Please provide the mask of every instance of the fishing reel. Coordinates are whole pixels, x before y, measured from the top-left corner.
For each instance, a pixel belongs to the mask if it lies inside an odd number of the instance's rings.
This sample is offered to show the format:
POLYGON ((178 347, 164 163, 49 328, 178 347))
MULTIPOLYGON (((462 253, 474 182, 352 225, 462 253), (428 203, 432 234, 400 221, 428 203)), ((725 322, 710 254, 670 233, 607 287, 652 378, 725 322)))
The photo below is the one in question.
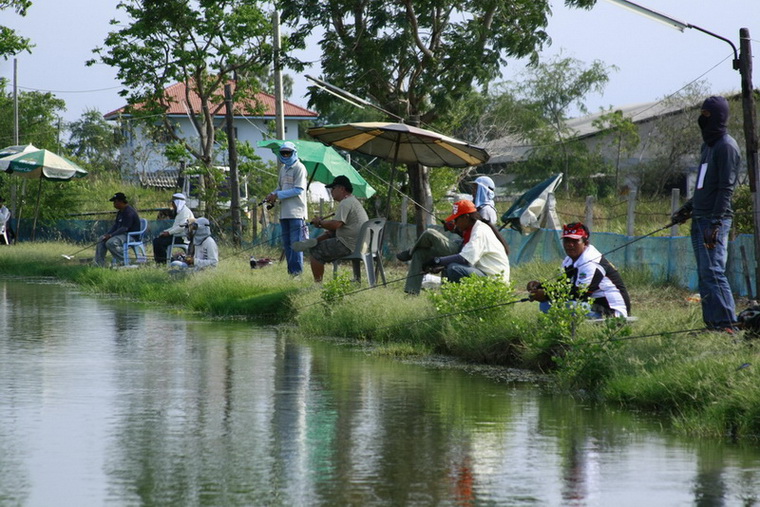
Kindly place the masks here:
POLYGON ((270 203, 265 199, 258 203, 258 206, 266 205, 266 209, 269 210, 270 210, 274 207, 274 203, 270 203))

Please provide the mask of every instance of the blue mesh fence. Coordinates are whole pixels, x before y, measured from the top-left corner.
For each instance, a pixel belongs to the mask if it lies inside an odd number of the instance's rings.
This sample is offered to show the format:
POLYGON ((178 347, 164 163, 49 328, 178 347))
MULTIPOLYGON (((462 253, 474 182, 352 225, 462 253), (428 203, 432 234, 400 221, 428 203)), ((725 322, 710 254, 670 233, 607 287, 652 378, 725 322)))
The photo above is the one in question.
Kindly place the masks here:
MULTIPOLYGON (((668 237, 648 237, 624 246, 636 238, 612 233, 593 233, 591 242, 617 266, 622 269, 643 269, 651 273, 656 280, 665 281, 697 291, 697 274, 690 236, 668 237)), ((510 261, 514 267, 533 260, 559 263, 564 256, 558 231, 541 229, 529 235, 523 236, 512 230, 502 230, 503 234, 511 248, 510 261)), ((80 243, 92 242, 109 229, 113 222, 109 220, 61 220, 37 224, 36 240, 65 240, 80 243)), ((752 235, 742 234, 729 243, 727 269, 728 278, 734 293, 744 296, 749 295, 748 284, 752 287, 751 293, 755 295, 754 272, 746 273, 741 253, 741 246, 745 249, 748 266, 754 266, 754 247, 752 235)), ((397 222, 387 222, 384 238, 384 253, 386 258, 392 258, 397 252, 411 247, 416 239, 416 226, 412 224, 401 224, 397 222)), ((273 223, 262 231, 257 242, 275 247, 281 244, 279 224, 273 223)), ((150 220, 148 227, 148 241, 152 240, 161 231, 171 226, 172 220, 150 220)), ((28 241, 31 235, 32 219, 21 219, 19 241, 28 241)), ((318 234, 322 231, 311 228, 310 235, 318 234)), ((441 231, 440 226, 433 226, 441 231)))

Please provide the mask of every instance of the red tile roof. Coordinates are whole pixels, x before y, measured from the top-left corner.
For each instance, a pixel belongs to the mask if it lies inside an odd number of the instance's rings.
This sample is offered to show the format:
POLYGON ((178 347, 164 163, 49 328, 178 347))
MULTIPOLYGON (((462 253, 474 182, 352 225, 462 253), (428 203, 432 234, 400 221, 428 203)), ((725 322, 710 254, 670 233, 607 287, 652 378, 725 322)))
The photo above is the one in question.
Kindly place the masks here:
MULTIPOLYGON (((235 116, 243 116, 260 118, 265 117, 275 117, 275 96, 260 91, 254 98, 236 102, 234 109, 235 116), (255 107, 260 104, 264 111, 252 115, 246 111, 246 104, 255 107)), ((189 109, 195 112, 201 111, 200 98, 194 91, 190 92, 188 108, 185 107, 186 101, 185 95, 186 83, 177 83, 165 89, 165 93, 170 100, 168 115, 186 115, 189 109)), ((317 113, 284 100, 284 117, 317 118, 317 113)), ((125 112, 127 105, 104 115, 105 119, 114 119, 125 112)), ((224 104, 222 100, 213 113, 219 116, 224 116, 224 104)), ((223 87, 217 91, 217 95, 223 96, 223 87)), ((139 109, 139 104, 135 107, 139 109)))

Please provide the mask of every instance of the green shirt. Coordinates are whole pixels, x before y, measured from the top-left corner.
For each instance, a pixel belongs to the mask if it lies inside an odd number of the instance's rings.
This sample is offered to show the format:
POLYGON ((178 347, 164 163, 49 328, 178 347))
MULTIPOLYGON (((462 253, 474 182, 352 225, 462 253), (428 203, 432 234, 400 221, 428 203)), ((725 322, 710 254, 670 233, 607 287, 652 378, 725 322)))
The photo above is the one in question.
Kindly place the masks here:
POLYGON ((340 201, 334 220, 343 221, 343 225, 336 230, 336 238, 343 244, 353 252, 355 248, 360 230, 362 225, 369 220, 366 212, 361 204, 356 197, 350 195, 340 201))

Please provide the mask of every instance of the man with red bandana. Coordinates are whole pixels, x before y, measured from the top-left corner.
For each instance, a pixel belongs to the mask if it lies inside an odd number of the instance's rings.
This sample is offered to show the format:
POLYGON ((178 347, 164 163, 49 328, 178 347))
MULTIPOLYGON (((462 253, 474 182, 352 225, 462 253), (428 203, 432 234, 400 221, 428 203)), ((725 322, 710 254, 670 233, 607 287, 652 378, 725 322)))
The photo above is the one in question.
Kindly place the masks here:
MULTIPOLYGON (((589 243, 590 232, 584 224, 578 222, 565 225, 561 237, 564 250, 567 255, 562 264, 565 275, 573 286, 571 295, 575 300, 589 304, 587 316, 591 318, 616 317, 630 317, 630 299, 621 276, 613 264, 589 243)), ((551 304, 540 282, 531 280, 527 287, 531 300, 540 302, 541 311, 547 312, 551 304)))

